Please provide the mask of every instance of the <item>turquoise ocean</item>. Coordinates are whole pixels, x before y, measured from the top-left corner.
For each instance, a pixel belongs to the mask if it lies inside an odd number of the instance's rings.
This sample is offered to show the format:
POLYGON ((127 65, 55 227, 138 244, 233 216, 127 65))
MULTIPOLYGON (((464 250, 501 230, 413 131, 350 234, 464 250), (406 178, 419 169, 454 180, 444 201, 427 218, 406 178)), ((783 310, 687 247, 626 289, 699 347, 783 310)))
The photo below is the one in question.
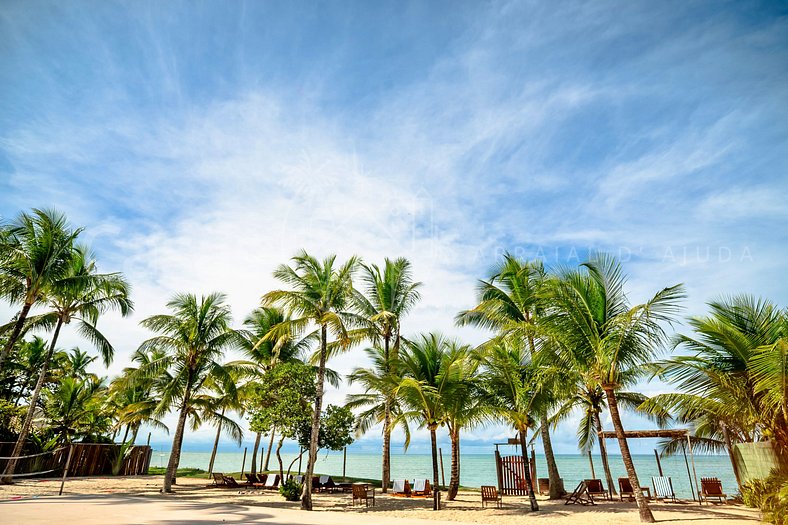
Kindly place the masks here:
MULTIPOLYGON (((494 454, 461 454, 461 485, 468 487, 497 484, 494 454)), ((729 495, 737 493, 737 486, 728 456, 700 455, 694 458, 698 479, 702 477, 718 477, 729 495)), ((392 454, 392 479, 432 478, 432 466, 430 454, 392 454)), ((558 467, 566 489, 571 491, 581 480, 592 476, 588 457, 578 454, 556 455, 558 467)), ((348 476, 376 479, 380 479, 381 459, 379 454, 349 452, 347 456, 346 471, 348 476)), ((692 497, 686 464, 683 455, 661 460, 663 475, 671 477, 677 496, 688 499, 692 497)), ((315 469, 318 473, 341 477, 343 473, 343 454, 339 452, 320 452, 315 469)), ((633 455, 641 486, 651 485, 651 477, 659 475, 655 457, 651 455, 633 455)), ((242 470, 243 452, 220 452, 215 461, 214 472, 233 472, 242 470)), ((210 452, 183 451, 179 466, 207 469, 210 458, 210 452)), ((627 476, 620 456, 612 454, 609 458, 614 483, 617 478, 627 476)), ((155 450, 151 462, 151 466, 166 466, 170 453, 155 450)), ((543 455, 536 454, 538 477, 548 477, 543 455)), ((605 481, 600 457, 595 455, 593 459, 596 477, 605 481)), ((450 458, 444 449, 443 464, 447 483, 450 475, 450 458)), ((285 472, 296 454, 282 454, 285 472)), ((269 465, 270 470, 279 469, 276 457, 272 454, 269 465)), ((245 471, 249 472, 251 453, 246 458, 245 471)), ((292 470, 297 472, 298 464, 297 460, 292 470)), ((692 463, 688 465, 692 473, 692 463)), ((306 466, 305 459, 301 468, 306 466)))

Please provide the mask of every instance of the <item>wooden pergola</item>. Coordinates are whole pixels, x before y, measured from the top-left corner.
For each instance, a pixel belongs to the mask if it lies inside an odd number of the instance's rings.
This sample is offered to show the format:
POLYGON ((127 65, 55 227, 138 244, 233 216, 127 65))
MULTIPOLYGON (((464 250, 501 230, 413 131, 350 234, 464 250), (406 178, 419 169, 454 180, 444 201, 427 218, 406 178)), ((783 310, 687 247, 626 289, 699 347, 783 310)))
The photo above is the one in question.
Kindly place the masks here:
MULTIPOLYGON (((689 430, 685 429, 659 429, 657 430, 641 430, 625 431, 623 436, 627 439, 654 438, 670 438, 679 439, 686 438, 687 446, 684 450, 685 460, 686 462, 686 451, 689 450, 689 455, 692 467, 692 474, 690 474, 688 464, 688 475, 693 499, 695 499, 695 488, 699 489, 698 479, 695 466, 689 430), (693 486, 693 476, 694 478, 694 489, 693 486)), ((618 437, 615 431, 599 431, 598 436, 603 439, 617 439, 618 437)), ((700 494, 697 499, 701 502, 700 494)))

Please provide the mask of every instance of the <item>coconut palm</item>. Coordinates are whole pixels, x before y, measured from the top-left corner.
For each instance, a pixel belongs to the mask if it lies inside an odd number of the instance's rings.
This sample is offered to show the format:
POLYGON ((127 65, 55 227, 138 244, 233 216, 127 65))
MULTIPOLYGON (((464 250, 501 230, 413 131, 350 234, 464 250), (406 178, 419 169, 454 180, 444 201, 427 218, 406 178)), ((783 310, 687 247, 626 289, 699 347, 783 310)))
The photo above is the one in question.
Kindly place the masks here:
MULTIPOLYGON (((212 392, 208 395, 207 403, 199 420, 208 421, 216 425, 216 434, 209 464, 208 473, 212 473, 219 442, 222 432, 233 440, 240 446, 242 442, 243 432, 238 423, 225 415, 227 411, 233 411, 243 415, 244 407, 244 399, 240 388, 226 388, 223 382, 211 381, 207 388, 212 392)), ((256 454, 252 458, 252 473, 256 472, 255 468, 256 454)), ((239 377, 233 377, 233 386, 238 381, 239 377)), ((255 444, 255 448, 259 447, 259 433, 258 440, 255 444)))
POLYGON ((530 352, 522 346, 509 339, 498 338, 491 341, 474 351, 474 358, 478 360, 483 370, 481 378, 481 394, 492 416, 496 419, 513 427, 518 434, 524 468, 524 480, 528 489, 531 511, 539 510, 530 473, 527 449, 527 431, 535 426, 533 405, 536 397, 533 387, 537 370, 532 364, 530 352))
MULTIPOLYGON (((54 326, 54 330, 47 353, 42 363, 37 382, 29 400, 29 407, 13 452, 11 456, 19 456, 31 427, 37 402, 46 379, 49 365, 55 350, 62 326, 76 321, 78 332, 97 347, 105 365, 111 362, 114 352, 114 348, 102 333, 95 327, 100 316, 107 311, 118 310, 124 317, 131 312, 133 305, 129 297, 129 286, 119 273, 98 274, 94 258, 87 248, 78 247, 72 250, 67 273, 47 290, 47 305, 52 312, 29 319, 33 326, 54 326)), ((17 462, 12 459, 7 465, 3 482, 9 483, 17 462)))
MULTIPOLYGON (((418 289, 422 283, 413 281, 410 262, 404 258, 393 260, 386 258, 383 270, 374 264, 361 266, 360 278, 364 284, 364 293, 356 292, 355 299, 359 312, 368 320, 369 334, 373 344, 381 344, 384 355, 383 363, 388 367, 392 362, 391 357, 397 358, 401 339, 401 318, 412 309, 420 297, 418 289)), ((389 396, 384 399, 383 408, 382 492, 387 492, 390 479, 390 452, 392 424, 392 407, 394 400, 389 396)))
MULTIPOLYGON (((312 474, 317 456, 320 419, 329 347, 329 330, 335 338, 332 347, 345 350, 353 341, 353 336, 349 331, 353 323, 358 323, 358 317, 350 311, 353 292, 352 278, 358 264, 357 258, 353 257, 343 264, 336 267, 336 256, 328 256, 322 262, 302 251, 292 259, 294 266, 282 265, 273 273, 276 278, 292 289, 271 291, 263 296, 264 306, 279 306, 291 317, 287 324, 299 332, 311 325, 316 325, 320 344, 317 355, 318 367, 307 470, 301 500, 301 509, 312 510, 312 474)), ((275 333, 265 337, 270 340, 275 337, 275 333)))
POLYGON ((399 359, 402 378, 395 392, 404 406, 404 411, 397 419, 408 419, 417 421, 430 431, 433 475, 433 510, 439 510, 440 492, 438 476, 437 428, 447 423, 448 416, 443 403, 449 399, 461 385, 459 360, 464 356, 456 343, 437 333, 422 334, 413 341, 406 341, 399 359))
POLYGON ((3 328, 10 328, 10 333, 0 353, 0 371, 20 336, 32 307, 41 303, 52 286, 69 273, 72 259, 72 245, 82 229, 72 229, 64 215, 54 210, 33 209, 31 213, 22 212, 13 223, 1 228, 0 239, 0 296, 13 304, 21 304, 21 309, 12 322, 3 328))
POLYGON ((110 425, 110 419, 108 413, 104 408, 106 389, 101 380, 94 378, 65 377, 58 383, 57 388, 46 396, 45 413, 52 431, 59 436, 59 443, 70 443, 74 435, 84 434, 88 435, 106 432, 110 425))
POLYGON ((143 342, 139 348, 140 353, 158 349, 164 352, 163 356, 139 369, 139 374, 144 377, 161 377, 161 399, 155 410, 155 414, 163 414, 174 408, 178 410, 179 415, 162 489, 165 494, 171 492, 180 457, 186 423, 190 415, 194 422, 208 405, 205 393, 211 384, 220 384, 227 392, 235 389, 232 374, 232 366, 223 365, 220 361, 226 350, 237 344, 237 335, 229 326, 231 315, 223 294, 213 293, 199 298, 192 294, 177 294, 166 304, 171 313, 151 316, 142 321, 141 325, 156 333, 160 334, 143 342))
MULTIPOLYGON (((497 337, 502 337, 517 345, 524 346, 532 356, 538 351, 541 342, 536 335, 534 325, 545 309, 544 291, 547 275, 542 262, 538 260, 524 262, 509 254, 505 254, 502 262, 491 271, 490 279, 479 281, 477 292, 478 304, 472 309, 458 313, 456 320, 459 325, 473 325, 494 331, 497 337)), ((549 403, 542 403, 539 415, 540 431, 548 472, 550 491, 550 500, 560 498, 564 492, 553 449, 548 418, 549 403)))
MULTIPOLYGON (((697 335, 678 335, 673 339, 674 348, 688 350, 692 354, 676 356, 655 365, 655 374, 678 386, 679 392, 657 395, 643 405, 652 412, 672 414, 678 421, 694 427, 693 445, 703 450, 728 453, 738 482, 742 482, 733 453, 735 443, 756 441, 768 436, 780 443, 788 439, 788 427, 784 404, 786 369, 786 313, 772 303, 749 296, 741 295, 709 302, 710 315, 690 318, 688 323, 697 335)), ((669 454, 679 450, 678 443, 667 442, 662 453, 669 454)))
POLYGON ((490 412, 488 403, 482 393, 481 383, 477 375, 479 360, 473 357, 470 346, 453 344, 451 350, 453 354, 452 360, 456 367, 456 385, 444 396, 442 401, 446 416, 446 423, 451 443, 451 469, 450 482, 448 488, 447 499, 453 502, 459 489, 460 479, 460 435, 462 430, 471 428, 483 422, 488 416, 490 412))
MULTIPOLYGON (((658 348, 666 341, 665 324, 673 321, 680 308, 680 300, 685 297, 682 284, 664 288, 645 303, 630 306, 624 291, 626 281, 619 263, 608 255, 598 255, 592 261, 582 264, 579 269, 564 271, 559 278, 552 281, 549 288, 550 312, 543 319, 543 325, 559 343, 561 364, 568 369, 577 371, 590 383, 599 385, 603 390, 628 476, 633 487, 640 486, 622 425, 616 392, 630 373, 638 367, 643 367, 652 361, 658 348)), ((641 521, 653 523, 654 519, 647 502, 640 492, 635 493, 641 521)))

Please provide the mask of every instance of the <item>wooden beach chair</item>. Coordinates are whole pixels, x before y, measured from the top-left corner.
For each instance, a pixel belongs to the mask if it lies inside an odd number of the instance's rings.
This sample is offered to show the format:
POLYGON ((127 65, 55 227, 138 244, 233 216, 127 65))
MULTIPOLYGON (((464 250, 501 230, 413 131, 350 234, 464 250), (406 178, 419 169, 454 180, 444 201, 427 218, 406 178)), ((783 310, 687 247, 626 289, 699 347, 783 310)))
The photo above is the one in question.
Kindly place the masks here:
POLYGON ((358 501, 359 505, 363 501, 366 507, 370 507, 370 500, 373 507, 375 506, 375 489, 365 484, 352 484, 352 504, 355 506, 358 501))
POLYGON ((498 509, 502 507, 502 495, 498 493, 497 487, 493 486, 481 486, 481 499, 482 507, 485 508, 488 502, 495 502, 498 509))
POLYGON ((727 494, 723 492, 721 481, 717 478, 701 478, 701 499, 706 501, 708 503, 710 498, 715 498, 722 503, 727 503, 727 494))
MULTIPOLYGON (((272 482, 268 483, 264 486, 265 489, 270 490, 277 490, 280 482, 280 475, 276 474, 274 477, 272 482)), ((270 475, 269 478, 270 480, 270 475)))
POLYGON ((324 475, 319 477, 320 488, 324 492, 332 492, 336 488, 336 484, 331 477, 332 476, 324 475))
POLYGON ((241 489, 244 487, 238 483, 232 476, 223 476, 224 481, 224 485, 226 488, 241 489))
POLYGON ((418 479, 414 481, 411 492, 413 497, 428 497, 432 495, 431 486, 429 480, 425 479, 418 479))
POLYGON ((263 488, 266 485, 268 476, 267 474, 257 474, 257 483, 261 485, 263 488))
POLYGON ((411 489, 410 484, 408 480, 394 480, 392 483, 392 490, 393 496, 406 497, 411 497, 411 489))
POLYGON ((258 478, 256 474, 245 474, 248 486, 257 487, 261 486, 258 480, 258 478))
POLYGON ((595 505, 593 498, 589 492, 588 487, 585 481, 581 481, 572 493, 565 498, 565 505, 572 504, 579 504, 584 506, 595 505))
POLYGON ((597 497, 608 500, 611 499, 609 491, 605 490, 604 486, 601 479, 586 479, 584 481, 587 487, 589 495, 593 498, 597 497))
POLYGON ((207 486, 210 487, 218 487, 225 486, 225 483, 223 473, 215 472, 211 474, 213 478, 213 483, 207 486))
MULTIPOLYGON (((620 500, 623 501, 624 496, 628 497, 630 502, 635 499, 635 493, 632 487, 628 477, 618 478, 620 500)), ((645 494, 644 495, 649 501, 651 498, 651 491, 650 487, 640 487, 641 492, 645 494)))
POLYGON ((549 494, 549 478, 538 478, 537 481, 538 493, 541 495, 545 495, 549 494))
POLYGON ((319 492, 319 491, 321 487, 320 481, 320 477, 316 476, 312 476, 312 491, 315 492, 319 492))
POLYGON ((652 483, 654 490, 654 498, 658 500, 662 499, 665 501, 670 500, 675 503, 677 500, 672 484, 672 480, 670 477, 660 476, 652 477, 652 483))

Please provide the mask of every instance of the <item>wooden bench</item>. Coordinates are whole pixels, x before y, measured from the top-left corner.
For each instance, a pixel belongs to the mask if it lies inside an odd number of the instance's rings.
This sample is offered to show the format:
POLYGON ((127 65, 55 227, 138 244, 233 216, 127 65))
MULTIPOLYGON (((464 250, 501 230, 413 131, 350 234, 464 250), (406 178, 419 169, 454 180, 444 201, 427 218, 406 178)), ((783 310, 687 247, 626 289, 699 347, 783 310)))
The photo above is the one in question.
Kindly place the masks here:
POLYGON ((498 508, 501 508, 502 504, 502 495, 498 493, 497 487, 493 486, 481 486, 481 497, 482 507, 485 508, 488 502, 495 502, 498 508))

